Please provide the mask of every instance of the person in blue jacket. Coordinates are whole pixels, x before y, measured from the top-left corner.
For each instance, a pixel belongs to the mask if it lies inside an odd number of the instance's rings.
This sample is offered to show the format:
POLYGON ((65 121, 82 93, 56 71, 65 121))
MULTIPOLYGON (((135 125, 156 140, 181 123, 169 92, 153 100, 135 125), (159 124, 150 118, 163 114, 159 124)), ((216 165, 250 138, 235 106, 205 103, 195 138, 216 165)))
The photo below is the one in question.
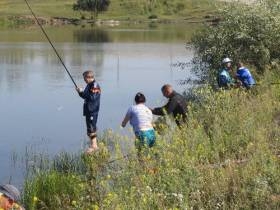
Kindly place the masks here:
POLYGON ((96 127, 99 109, 100 105, 101 89, 99 85, 95 80, 94 75, 92 71, 86 71, 83 73, 84 81, 85 81, 87 85, 83 91, 81 88, 77 88, 78 93, 80 97, 84 99, 83 114, 86 117, 87 135, 89 136, 90 140, 90 145, 86 152, 89 153, 93 152, 98 149, 96 136, 97 127, 96 127))
POLYGON ((230 72, 232 68, 232 60, 228 58, 224 58, 222 61, 223 68, 219 71, 217 78, 217 81, 219 88, 229 89, 230 87, 234 85, 234 79, 231 77, 230 72))
POLYGON ((242 62, 238 62, 237 64, 237 68, 236 77, 239 82, 241 85, 242 86, 248 89, 249 89, 254 85, 256 84, 254 79, 252 75, 248 69, 249 68, 245 68, 242 62))

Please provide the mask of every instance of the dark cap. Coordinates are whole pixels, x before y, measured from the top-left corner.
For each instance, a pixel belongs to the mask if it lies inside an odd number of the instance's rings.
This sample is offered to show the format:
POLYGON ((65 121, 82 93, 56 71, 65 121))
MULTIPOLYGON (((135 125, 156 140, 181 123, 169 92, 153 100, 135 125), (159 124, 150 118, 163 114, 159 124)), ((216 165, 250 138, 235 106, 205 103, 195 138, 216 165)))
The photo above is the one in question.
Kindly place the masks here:
POLYGON ((7 197, 13 200, 14 201, 18 202, 20 199, 20 193, 18 189, 14 186, 9 184, 3 184, 5 185, 0 185, 0 193, 2 193, 7 197))

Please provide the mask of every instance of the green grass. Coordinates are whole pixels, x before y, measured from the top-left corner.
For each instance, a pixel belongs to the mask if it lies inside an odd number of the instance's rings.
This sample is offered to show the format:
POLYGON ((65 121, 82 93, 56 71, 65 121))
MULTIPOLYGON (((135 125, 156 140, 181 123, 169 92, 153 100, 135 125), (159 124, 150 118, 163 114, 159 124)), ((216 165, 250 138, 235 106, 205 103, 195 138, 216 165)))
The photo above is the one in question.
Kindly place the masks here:
MULTIPOLYGON (((186 19, 195 21, 202 20, 205 15, 212 13, 216 9, 212 0, 178 0, 165 4, 163 0, 156 1, 153 5, 149 6, 148 1, 144 0, 133 1, 113 0, 110 5, 108 11, 100 13, 99 19, 108 20, 112 19, 116 20, 133 21, 148 21, 148 16, 155 15, 160 19, 165 20, 184 20, 186 19)), ((47 18, 55 17, 76 18, 81 18, 80 12, 74 11, 72 9, 72 5, 76 2, 72 0, 50 0, 46 1, 38 0, 28 0, 31 6, 37 16, 47 18)), ((5 26, 9 25, 13 26, 17 24, 24 24, 15 22, 15 20, 7 20, 7 17, 14 17, 18 18, 24 16, 31 16, 29 11, 23 0, 16 0, 10 1, 4 0, 0 0, 0 26, 5 26), (4 20, 8 23, 3 24, 4 20)), ((86 12, 81 12, 86 18, 90 18, 90 13, 86 12)))
POLYGON ((34 171, 26 181, 24 193, 24 203, 28 209, 182 209, 279 209, 280 205, 280 160, 278 156, 280 145, 280 85, 270 85, 271 82, 279 82, 279 69, 274 72, 267 72, 259 83, 262 84, 249 91, 237 89, 215 92, 207 87, 198 89, 196 93, 197 101, 190 104, 188 123, 181 129, 161 129, 157 139, 157 144, 152 150, 144 150, 145 154, 140 161, 136 158, 134 147, 128 151, 130 155, 128 159, 123 159, 123 149, 118 143, 121 138, 123 145, 134 139, 125 139, 117 134, 110 132, 101 137, 100 151, 90 156, 64 154, 52 161, 42 161, 51 163, 48 170, 41 166, 34 171), (120 158, 118 161, 110 162, 114 158, 120 158), (107 148, 115 152, 110 153, 107 148), (34 205, 34 196, 37 200, 34 205), (56 198, 52 203, 48 202, 56 198), (79 193, 79 198, 75 197, 79 193))
MULTIPOLYGON (((72 3, 73 5, 74 1, 65 0, 61 1, 51 0, 47 1, 31 0, 29 1, 28 1, 30 5, 34 11, 38 16, 47 16, 45 17, 58 16, 71 17, 77 12, 73 12, 72 7, 72 3)), ((0 3, 0 8, 1 16, 11 16, 16 15, 14 16, 23 15, 31 15, 29 10, 27 6, 23 0, 12 0, 14 1, 1 0, 0 3)))

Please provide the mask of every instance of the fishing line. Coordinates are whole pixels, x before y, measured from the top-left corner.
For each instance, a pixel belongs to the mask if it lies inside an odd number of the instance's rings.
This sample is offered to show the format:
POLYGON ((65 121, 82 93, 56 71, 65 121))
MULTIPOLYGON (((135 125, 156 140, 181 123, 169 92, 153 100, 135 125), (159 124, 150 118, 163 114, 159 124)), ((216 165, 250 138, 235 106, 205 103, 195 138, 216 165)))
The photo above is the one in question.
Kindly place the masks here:
POLYGON ((61 63, 65 69, 67 73, 72 81, 75 87, 78 88, 78 87, 69 71, 66 66, 61 57, 52 43, 50 39, 40 23, 38 19, 33 11, 30 6, 27 0, 24 0, 28 7, 30 11, 34 17, 37 23, 41 29, 43 33, 52 47, 54 51, 59 59, 61 63))

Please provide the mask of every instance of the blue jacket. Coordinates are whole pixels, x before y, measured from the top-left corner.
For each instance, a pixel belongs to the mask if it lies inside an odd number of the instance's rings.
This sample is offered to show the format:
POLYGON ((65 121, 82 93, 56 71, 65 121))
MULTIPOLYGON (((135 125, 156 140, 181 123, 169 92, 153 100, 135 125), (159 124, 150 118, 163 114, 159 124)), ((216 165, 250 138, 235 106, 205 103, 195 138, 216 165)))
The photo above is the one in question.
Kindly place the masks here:
POLYGON ((224 69, 221 69, 217 77, 218 86, 221 88, 223 87, 227 87, 225 88, 230 87, 228 86, 234 83, 234 81, 231 77, 227 69, 226 68, 222 68, 224 69))
POLYGON ((237 70, 236 74, 237 78, 243 83, 241 84, 247 88, 251 87, 251 86, 256 84, 255 81, 250 72, 247 68, 243 67, 241 67, 237 70))
POLYGON ((85 116, 97 115, 100 107, 100 101, 101 91, 100 87, 97 82, 94 81, 90 83, 85 87, 84 91, 79 93, 79 96, 84 99, 83 114, 85 116))

